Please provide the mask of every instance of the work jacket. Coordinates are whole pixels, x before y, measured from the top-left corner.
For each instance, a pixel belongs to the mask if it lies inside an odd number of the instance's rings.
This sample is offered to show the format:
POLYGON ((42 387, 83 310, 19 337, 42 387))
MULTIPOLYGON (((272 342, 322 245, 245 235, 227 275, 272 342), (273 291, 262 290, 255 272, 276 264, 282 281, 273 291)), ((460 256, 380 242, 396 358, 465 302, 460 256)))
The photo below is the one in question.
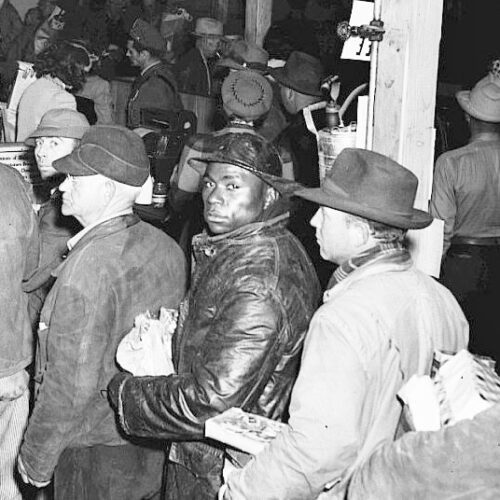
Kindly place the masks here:
POLYGON ((177 89, 177 84, 174 76, 167 65, 163 63, 158 63, 146 69, 146 71, 137 77, 133 82, 127 105, 127 126, 130 128, 136 128, 142 125, 141 118, 141 110, 145 108, 155 108, 167 111, 178 111, 184 109, 177 89))
POLYGON ((31 362, 33 354, 32 335, 28 313, 28 295, 22 290, 23 280, 28 279, 35 269, 38 261, 39 244, 38 237, 38 226, 35 213, 32 208, 27 185, 23 180, 20 174, 10 167, 0 164, 0 184, 2 191, 0 199, 0 379, 12 375, 28 366, 31 362))
POLYGON ((119 341, 133 328, 135 316, 146 311, 157 312, 162 307, 177 308, 184 294, 186 281, 184 255, 176 243, 164 233, 139 219, 136 215, 131 214, 113 218, 94 227, 78 241, 65 260, 55 271, 56 279, 41 311, 36 364, 36 400, 20 453, 29 476, 36 481, 49 481, 61 454, 66 448, 97 445, 116 445, 125 443, 118 430, 113 411, 107 399, 106 388, 112 377, 120 371, 114 358, 119 341))
MULTIPOLYGON (((181 309, 180 326, 174 339, 173 349, 177 375, 162 378, 136 377, 126 380, 122 388, 120 405, 123 409, 123 424, 125 431, 133 435, 178 441, 171 446, 170 460, 187 467, 197 478, 218 467, 221 473, 223 450, 212 442, 203 441, 205 420, 233 406, 274 419, 286 419, 291 390, 297 374, 305 332, 319 299, 319 285, 313 267, 298 240, 286 228, 287 214, 266 221, 248 224, 229 233, 211 237, 206 234, 196 235, 193 240, 193 254, 195 265, 189 294, 181 309)), ((177 498, 184 498, 180 490, 177 498)))
POLYGON ((432 278, 414 268, 410 262, 387 262, 381 259, 362 265, 324 293, 324 303, 314 315, 306 338, 300 371, 291 397, 289 427, 241 471, 229 476, 228 487, 230 500, 301 499, 315 499, 323 490, 337 483, 330 491, 322 494, 321 499, 343 498, 345 482, 354 468, 365 460, 383 441, 394 438, 402 410, 397 394, 402 385, 414 375, 429 375, 435 349, 453 353, 468 346, 468 324, 457 302, 449 291, 432 278))

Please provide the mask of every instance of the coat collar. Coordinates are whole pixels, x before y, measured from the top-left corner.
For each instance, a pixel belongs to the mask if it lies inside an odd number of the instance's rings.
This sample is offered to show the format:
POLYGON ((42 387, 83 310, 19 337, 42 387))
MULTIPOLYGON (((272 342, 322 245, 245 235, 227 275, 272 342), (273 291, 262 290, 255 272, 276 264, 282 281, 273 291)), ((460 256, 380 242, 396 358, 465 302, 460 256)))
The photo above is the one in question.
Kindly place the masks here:
POLYGON ((108 220, 101 223, 94 227, 82 237, 68 253, 62 258, 66 259, 52 272, 52 276, 57 277, 63 268, 74 256, 78 254, 94 241, 104 238, 130 227, 140 222, 140 218, 135 214, 126 214, 108 220))
POLYGON ((232 242, 236 243, 241 242, 249 237, 265 232, 270 229, 272 230, 277 228, 286 226, 289 217, 289 213, 285 213, 265 221, 261 221, 244 225, 230 232, 214 236, 209 236, 206 231, 193 237, 193 248, 194 252, 201 251, 205 252, 208 247, 218 247, 232 242))

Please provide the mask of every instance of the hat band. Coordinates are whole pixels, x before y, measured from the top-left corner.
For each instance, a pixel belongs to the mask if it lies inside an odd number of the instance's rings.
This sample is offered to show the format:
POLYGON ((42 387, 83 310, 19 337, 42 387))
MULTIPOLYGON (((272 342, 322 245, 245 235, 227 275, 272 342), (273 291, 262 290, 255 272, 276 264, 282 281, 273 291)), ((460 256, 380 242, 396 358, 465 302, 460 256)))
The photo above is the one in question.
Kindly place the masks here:
MULTIPOLYGON (((324 192, 326 194, 333 197, 342 197, 344 201, 363 207, 366 210, 370 210, 382 212, 399 217, 413 217, 414 206, 410 206, 405 208, 401 207, 379 206, 374 204, 370 205, 365 202, 365 198, 361 199, 357 198, 353 198, 350 194, 337 185, 331 182, 325 182, 321 188, 324 192)), ((385 197, 383 201, 388 201, 385 197)))

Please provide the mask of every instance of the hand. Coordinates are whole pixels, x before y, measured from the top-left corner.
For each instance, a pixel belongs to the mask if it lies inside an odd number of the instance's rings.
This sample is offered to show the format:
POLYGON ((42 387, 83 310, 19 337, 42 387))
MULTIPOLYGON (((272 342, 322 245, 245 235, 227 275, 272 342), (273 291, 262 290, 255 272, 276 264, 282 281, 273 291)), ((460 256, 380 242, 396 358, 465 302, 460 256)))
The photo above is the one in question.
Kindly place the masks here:
POLYGON ((227 484, 223 484, 219 490, 218 495, 218 500, 229 500, 229 496, 226 495, 227 489, 227 484))
POLYGON ((11 401, 16 399, 20 397, 28 388, 29 376, 25 369, 15 373, 14 374, 0 379, 0 401, 11 401))
POLYGON ((133 376, 128 372, 120 372, 114 376, 108 385, 108 397, 111 404, 114 409, 117 410, 119 405, 118 406, 119 401, 120 389, 125 380, 133 376))
POLYGON ((23 462, 20 455, 18 457, 17 465, 18 471, 24 483, 33 485, 34 486, 38 488, 42 488, 46 486, 51 482, 49 481, 42 482, 36 481, 34 480, 29 477, 27 473, 23 462))

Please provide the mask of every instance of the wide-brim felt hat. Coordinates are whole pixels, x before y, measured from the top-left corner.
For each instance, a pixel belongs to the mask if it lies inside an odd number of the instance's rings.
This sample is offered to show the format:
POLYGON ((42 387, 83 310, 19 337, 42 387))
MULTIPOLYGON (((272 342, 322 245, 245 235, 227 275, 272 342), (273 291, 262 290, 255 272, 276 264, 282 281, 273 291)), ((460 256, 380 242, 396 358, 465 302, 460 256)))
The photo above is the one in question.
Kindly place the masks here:
POLYGON ((482 78, 470 91, 466 90, 457 92, 456 97, 458 102, 462 109, 475 118, 483 121, 496 123, 500 121, 500 76, 490 72, 486 77, 482 78))
POLYGON ((221 90, 224 111, 230 116, 235 116, 247 121, 252 121, 258 119, 269 111, 272 105, 273 93, 271 85, 265 77, 257 72, 245 70, 239 70, 231 73, 224 79, 221 90))
POLYGON ((212 163, 230 164, 247 170, 278 191, 281 195, 291 195, 301 186, 296 182, 282 177, 282 160, 276 148, 269 142, 257 133, 242 132, 244 133, 231 133, 223 134, 213 138, 211 142, 207 147, 208 152, 202 157, 189 159, 189 165, 200 174, 204 176, 207 166, 212 163))
POLYGON ((341 151, 320 188, 301 188, 294 193, 300 197, 334 209, 399 228, 404 229, 420 229, 430 225, 433 219, 431 215, 424 211, 413 208, 415 198, 418 185, 418 179, 412 172, 393 160, 385 156, 369 150, 354 148, 346 148, 341 151))
POLYGON ((66 138, 81 139, 90 126, 86 116, 75 110, 67 108, 56 108, 48 111, 44 114, 36 130, 25 140, 25 144, 29 146, 34 146, 36 137, 59 137, 66 138))
POLYGON ((285 65, 281 67, 270 70, 270 74, 282 85, 292 89, 303 94, 320 97, 324 95, 321 89, 321 85, 323 78, 323 68, 321 62, 316 58, 308 54, 294 50, 290 55, 285 65))
POLYGON ((145 183, 150 173, 148 156, 147 156, 143 140, 133 131, 118 125, 94 125, 89 128, 82 138, 80 145, 68 155, 54 162, 53 166, 57 171, 74 176, 87 176, 99 174, 126 185, 140 187, 145 183))
POLYGON ((256 44, 245 40, 236 40, 231 46, 229 51, 226 56, 217 62, 217 66, 226 67, 237 70, 249 69, 265 73, 269 71, 268 65, 269 55, 267 51, 256 44))
POLYGON ((224 36, 223 31, 223 23, 216 19, 208 17, 201 17, 196 20, 195 25, 195 29, 191 34, 197 37, 212 37, 221 38, 224 36))

